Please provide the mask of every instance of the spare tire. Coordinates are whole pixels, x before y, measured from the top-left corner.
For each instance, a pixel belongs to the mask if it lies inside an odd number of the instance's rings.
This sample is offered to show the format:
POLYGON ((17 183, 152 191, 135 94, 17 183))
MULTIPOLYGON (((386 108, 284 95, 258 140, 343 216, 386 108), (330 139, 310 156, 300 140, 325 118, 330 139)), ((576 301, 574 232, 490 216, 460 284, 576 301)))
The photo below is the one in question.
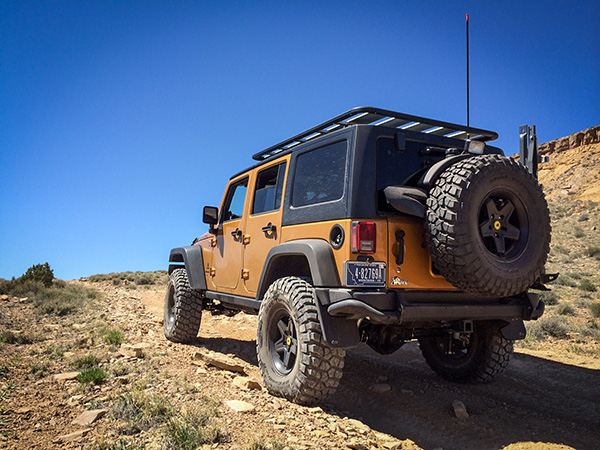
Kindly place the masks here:
POLYGON ((541 187, 533 176, 520 164, 500 155, 482 155, 463 160, 447 168, 436 181, 427 199, 426 228, 426 237, 434 266, 453 285, 466 292, 486 296, 503 297, 519 294, 527 290, 542 274, 549 250, 551 229, 548 207, 541 187))

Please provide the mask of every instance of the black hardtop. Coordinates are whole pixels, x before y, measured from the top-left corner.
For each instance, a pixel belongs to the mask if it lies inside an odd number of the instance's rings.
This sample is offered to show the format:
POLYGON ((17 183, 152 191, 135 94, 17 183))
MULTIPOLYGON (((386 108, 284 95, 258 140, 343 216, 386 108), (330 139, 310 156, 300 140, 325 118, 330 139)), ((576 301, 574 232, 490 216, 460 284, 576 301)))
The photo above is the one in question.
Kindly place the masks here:
MULTIPOLYGON (((375 130, 392 130, 405 134, 407 139, 422 142, 427 142, 431 145, 462 147, 466 139, 488 142, 497 139, 498 134, 493 131, 461 125, 373 107, 356 107, 348 111, 257 153, 252 156, 257 163, 231 176, 230 180, 279 157, 286 155, 320 138, 319 141, 327 136, 333 136, 348 128, 371 127, 375 130)), ((502 153, 499 149, 488 145, 487 148, 494 153, 502 153)))

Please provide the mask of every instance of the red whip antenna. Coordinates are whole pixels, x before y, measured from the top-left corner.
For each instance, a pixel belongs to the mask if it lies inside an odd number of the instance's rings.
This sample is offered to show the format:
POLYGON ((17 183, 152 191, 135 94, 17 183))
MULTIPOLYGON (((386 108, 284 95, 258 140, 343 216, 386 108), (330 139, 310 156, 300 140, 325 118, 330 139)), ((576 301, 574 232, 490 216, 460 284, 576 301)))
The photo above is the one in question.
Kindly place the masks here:
POLYGON ((470 98, 469 93, 470 95, 469 76, 469 14, 466 14, 466 66, 467 88, 467 139, 471 138, 470 137, 470 98))

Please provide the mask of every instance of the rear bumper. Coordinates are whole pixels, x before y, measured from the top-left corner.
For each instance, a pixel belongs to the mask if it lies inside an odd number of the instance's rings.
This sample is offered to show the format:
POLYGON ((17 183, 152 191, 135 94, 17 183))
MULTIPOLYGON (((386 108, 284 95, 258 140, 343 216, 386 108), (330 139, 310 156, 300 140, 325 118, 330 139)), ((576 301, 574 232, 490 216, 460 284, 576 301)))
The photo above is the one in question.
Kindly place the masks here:
POLYGON ((370 322, 380 324, 410 325, 414 323, 467 320, 535 320, 544 313, 544 304, 537 294, 525 293, 518 296, 503 298, 482 298, 458 292, 361 291, 346 289, 330 289, 316 288, 319 300, 330 316, 355 320, 369 318, 370 322))

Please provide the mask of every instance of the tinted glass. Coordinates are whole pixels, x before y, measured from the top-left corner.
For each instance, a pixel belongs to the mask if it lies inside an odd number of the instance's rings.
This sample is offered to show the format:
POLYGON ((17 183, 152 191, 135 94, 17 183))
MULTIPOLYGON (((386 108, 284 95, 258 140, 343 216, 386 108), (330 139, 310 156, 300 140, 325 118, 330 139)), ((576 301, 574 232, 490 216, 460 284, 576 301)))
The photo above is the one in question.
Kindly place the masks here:
POLYGON ((243 215, 243 211, 248 181, 248 180, 247 178, 230 187, 221 220, 223 222, 231 220, 240 219, 243 215))
POLYGON ((258 173, 254 197, 254 200, 252 213, 255 214, 276 210, 280 208, 284 174, 285 172, 286 163, 283 163, 263 170, 258 173))
POLYGON ((344 189, 347 149, 346 140, 308 152, 297 157, 292 197, 292 206, 296 207, 337 200, 343 197, 344 189))

